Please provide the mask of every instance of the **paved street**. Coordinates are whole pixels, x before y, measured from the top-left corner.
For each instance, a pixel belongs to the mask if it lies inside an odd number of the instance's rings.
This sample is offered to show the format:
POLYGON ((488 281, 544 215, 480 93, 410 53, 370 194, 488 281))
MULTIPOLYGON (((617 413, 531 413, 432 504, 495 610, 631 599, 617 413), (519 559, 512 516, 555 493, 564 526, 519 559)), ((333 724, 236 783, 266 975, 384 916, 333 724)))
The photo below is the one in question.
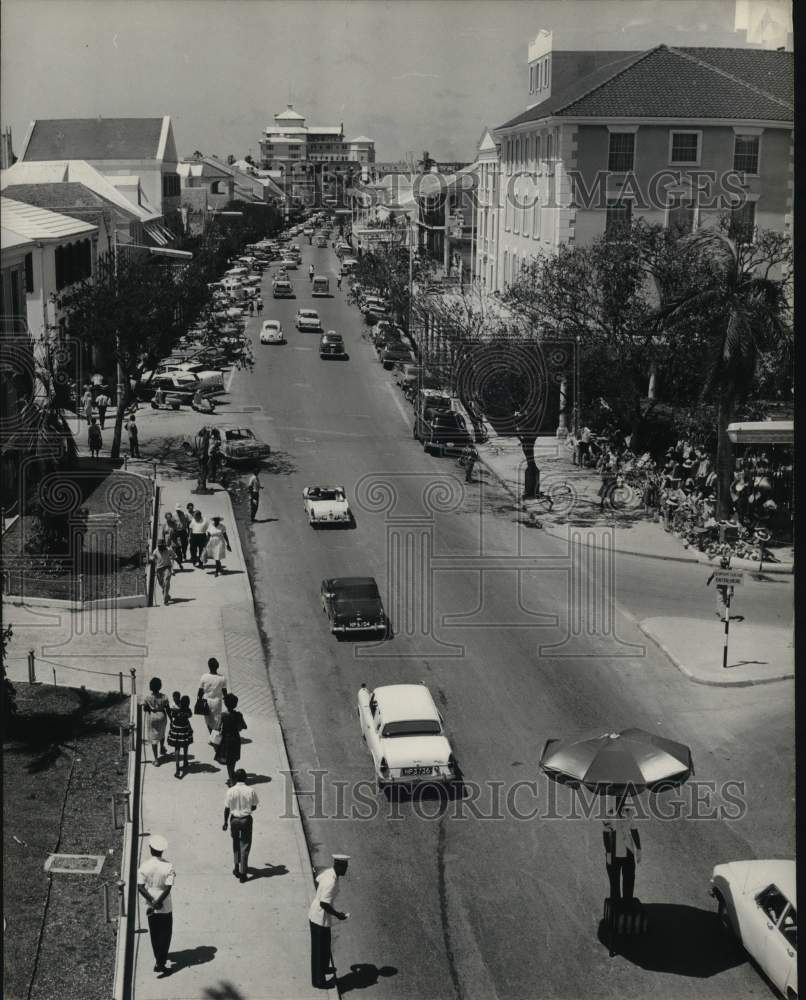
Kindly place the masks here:
MULTIPOLYGON (((453 461, 426 456, 411 436, 411 413, 362 335, 362 318, 341 298, 310 300, 308 262, 335 278, 335 256, 302 243, 304 262, 294 277, 297 300, 272 300, 266 275, 263 319, 279 318, 287 331, 288 345, 255 347, 256 369, 235 374, 221 420, 246 421, 272 445, 274 456, 256 525, 240 524, 269 658, 270 675, 293 766, 314 862, 323 866, 334 849, 354 856, 340 902, 353 917, 334 934, 334 955, 341 977, 359 962, 381 970, 372 995, 383 997, 681 996, 751 996, 764 990, 756 973, 720 932, 707 891, 712 864, 735 858, 792 855, 794 838, 780 817, 792 801, 792 688, 788 681, 758 689, 719 689, 690 684, 637 628, 634 619, 658 614, 713 615, 713 595, 704 586, 704 568, 622 556, 616 560, 615 582, 604 578, 593 555, 571 562, 563 542, 519 524, 509 497, 492 482, 466 487, 453 461), (736 820, 651 818, 641 826, 645 847, 636 885, 657 933, 611 961, 597 934, 607 885, 599 821, 563 818, 571 799, 538 776, 537 763, 544 740, 605 723, 615 729, 636 725, 691 744, 699 782, 743 782, 748 809, 736 820), (357 727, 355 696, 360 683, 427 682, 447 723, 473 802, 394 802, 352 784, 372 779, 372 764, 357 727), (387 644, 339 643, 328 631, 317 594, 323 576, 373 574, 381 586, 396 634, 387 644), (309 483, 345 485, 357 514, 355 530, 313 531, 303 517, 301 491, 309 483), (320 361, 317 335, 294 330, 295 309, 311 305, 346 339, 350 361, 320 361)), ((761 622, 786 622, 791 579, 749 585, 742 594, 761 622)), ((144 453, 156 447, 153 430, 175 440, 189 417, 168 415, 162 423, 143 420, 144 453)))

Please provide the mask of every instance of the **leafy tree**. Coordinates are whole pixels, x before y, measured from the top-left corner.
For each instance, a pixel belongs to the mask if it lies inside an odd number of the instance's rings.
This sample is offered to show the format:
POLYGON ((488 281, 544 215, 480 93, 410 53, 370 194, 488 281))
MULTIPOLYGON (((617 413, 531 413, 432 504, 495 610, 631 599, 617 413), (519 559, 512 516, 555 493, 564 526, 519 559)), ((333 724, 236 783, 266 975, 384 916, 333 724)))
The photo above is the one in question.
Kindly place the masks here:
MULTIPOLYGON (((347 300, 356 305, 360 298, 359 293, 375 293, 385 298, 397 323, 408 333, 410 293, 410 259, 409 248, 402 243, 406 231, 404 227, 400 232, 400 237, 371 251, 362 254, 351 276, 351 285, 347 300)), ((426 283, 434 270, 432 262, 416 255, 411 262, 412 285, 426 283)))
POLYGON ((726 428, 736 417, 738 407, 753 393, 759 368, 768 369, 771 361, 783 372, 785 382, 790 379, 793 336, 788 278, 792 265, 792 246, 787 236, 771 231, 758 232, 752 241, 733 238, 726 222, 718 229, 703 229, 692 235, 686 243, 699 264, 697 285, 670 304, 666 311, 667 320, 687 323, 693 318, 709 315, 707 363, 702 391, 703 399, 715 398, 717 407, 717 439, 718 513, 724 518, 730 511, 730 488, 733 471, 733 452, 726 428))

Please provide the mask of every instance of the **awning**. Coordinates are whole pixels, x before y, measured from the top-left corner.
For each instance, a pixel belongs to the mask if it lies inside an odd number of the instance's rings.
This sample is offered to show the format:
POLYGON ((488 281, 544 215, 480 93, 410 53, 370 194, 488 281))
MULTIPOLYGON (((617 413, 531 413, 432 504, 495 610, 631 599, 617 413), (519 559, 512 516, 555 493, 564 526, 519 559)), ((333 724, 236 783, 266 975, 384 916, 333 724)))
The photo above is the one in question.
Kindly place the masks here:
POLYGON ((169 240, 163 233, 157 223, 146 223, 144 226, 144 230, 146 234, 156 245, 161 247, 166 246, 169 240))
POLYGON ((754 422, 739 422, 730 424, 727 429, 728 436, 734 444, 777 444, 793 446, 794 442, 794 421, 756 421, 754 422))

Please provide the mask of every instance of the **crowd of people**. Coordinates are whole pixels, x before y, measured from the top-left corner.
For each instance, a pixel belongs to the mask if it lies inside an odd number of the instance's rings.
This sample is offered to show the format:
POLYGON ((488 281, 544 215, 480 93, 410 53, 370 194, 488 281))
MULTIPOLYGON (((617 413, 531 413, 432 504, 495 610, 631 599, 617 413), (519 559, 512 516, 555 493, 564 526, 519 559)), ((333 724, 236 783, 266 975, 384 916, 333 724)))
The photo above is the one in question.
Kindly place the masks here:
POLYGON ((586 426, 569 438, 573 464, 595 469, 601 474, 600 507, 612 500, 617 489, 626 485, 639 494, 643 508, 663 521, 665 530, 679 533, 686 542, 712 554, 733 545, 735 554, 757 557, 759 548, 771 539, 770 527, 778 512, 778 504, 774 498, 774 476, 770 458, 766 453, 748 454, 737 461, 731 489, 732 510, 726 522, 717 520, 717 475, 713 460, 707 449, 682 437, 657 461, 649 451, 638 454, 632 449, 632 437, 613 427, 596 435, 586 426))
POLYGON ((150 558, 154 564, 157 581, 162 591, 164 604, 168 605, 171 600, 171 583, 174 573, 184 571, 186 562, 193 568, 204 569, 211 560, 214 565, 213 577, 219 577, 225 573, 224 561, 231 548, 227 532, 221 517, 217 515, 208 518, 190 501, 183 510, 181 503, 177 504, 174 512, 166 511, 155 548, 150 558))

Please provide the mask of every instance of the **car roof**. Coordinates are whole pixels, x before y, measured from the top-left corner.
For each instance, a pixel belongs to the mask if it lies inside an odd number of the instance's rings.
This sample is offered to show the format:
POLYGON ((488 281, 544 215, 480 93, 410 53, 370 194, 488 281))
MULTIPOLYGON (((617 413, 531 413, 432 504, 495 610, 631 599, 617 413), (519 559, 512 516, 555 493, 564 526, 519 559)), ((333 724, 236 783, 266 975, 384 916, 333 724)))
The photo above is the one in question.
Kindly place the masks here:
POLYGON ((383 723, 387 723, 417 720, 432 720, 440 723, 439 713, 429 690, 424 684, 393 684, 375 688, 373 694, 381 712, 383 723))
POLYGON ((302 315, 309 315, 307 316, 315 315, 319 316, 317 310, 305 308, 301 308, 298 312, 302 315))
POLYGON ((328 578, 327 582, 337 587, 343 587, 367 585, 371 584, 377 587, 377 583, 373 577, 344 577, 340 578, 328 578))
POLYGON ((321 490, 346 492, 343 486, 339 485, 326 485, 319 483, 314 484, 310 484, 304 488, 306 490, 317 489, 321 490))

